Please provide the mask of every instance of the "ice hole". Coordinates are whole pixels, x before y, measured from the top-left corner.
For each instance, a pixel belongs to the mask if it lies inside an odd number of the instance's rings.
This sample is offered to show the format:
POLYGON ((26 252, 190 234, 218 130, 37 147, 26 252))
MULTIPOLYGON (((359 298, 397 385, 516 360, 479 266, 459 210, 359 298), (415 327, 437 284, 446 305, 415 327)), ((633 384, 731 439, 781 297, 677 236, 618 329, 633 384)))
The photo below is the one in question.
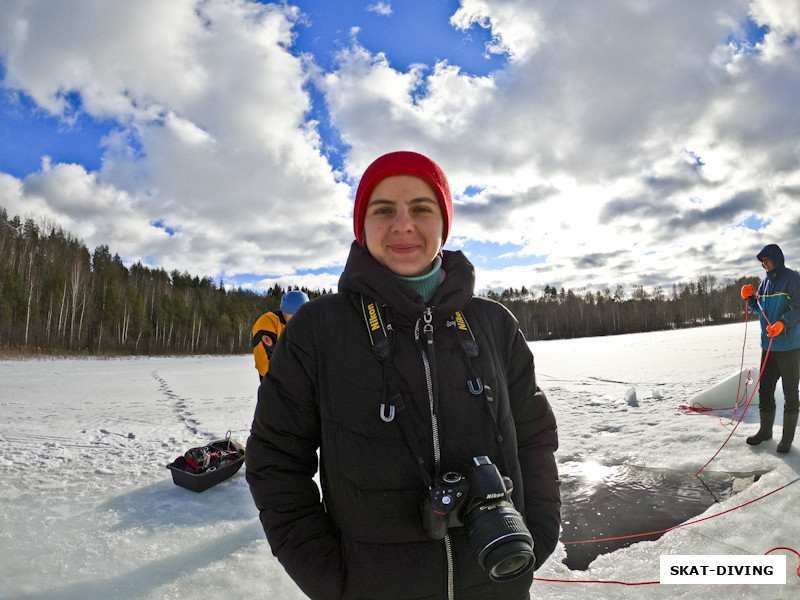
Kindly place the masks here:
MULTIPOLYGON (((665 530, 689 520, 705 511, 711 505, 724 500, 744 489, 759 479, 766 471, 745 473, 729 472, 702 472, 698 477, 692 472, 627 465, 611 465, 592 460, 564 462, 558 466, 562 483, 562 542, 603 539, 665 530)), ((662 533, 633 538, 576 544, 566 544, 566 557, 563 562, 572 570, 586 570, 591 562, 598 556, 641 541, 658 539, 662 533)))

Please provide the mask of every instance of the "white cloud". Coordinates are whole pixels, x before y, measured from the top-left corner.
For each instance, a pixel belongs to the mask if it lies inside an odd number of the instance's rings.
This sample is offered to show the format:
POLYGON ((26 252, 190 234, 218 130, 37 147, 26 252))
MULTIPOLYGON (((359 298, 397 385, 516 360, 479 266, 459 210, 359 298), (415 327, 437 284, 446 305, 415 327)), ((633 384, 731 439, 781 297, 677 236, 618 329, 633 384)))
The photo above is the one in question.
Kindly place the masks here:
POLYGON ((388 16, 392 14, 391 2, 376 1, 371 4, 367 6, 366 10, 372 12, 376 13, 383 16, 388 16))
POLYGON ((466 31, 476 25, 492 31, 492 40, 485 46, 489 54, 508 54, 512 60, 522 60, 535 51, 544 36, 546 24, 541 21, 535 11, 526 11, 524 18, 520 18, 520 2, 513 0, 461 0, 461 6, 451 18, 451 24, 457 28, 466 31))
POLYGON ((349 239, 350 189, 337 181, 320 149, 319 137, 306 118, 311 105, 306 89, 308 74, 304 61, 289 52, 296 9, 287 6, 255 4, 243 0, 108 2, 81 0, 65 4, 36 1, 15 3, 5 28, 15 33, 5 37, 7 85, 24 90, 44 109, 67 118, 71 110, 66 93, 80 93, 83 110, 96 117, 116 120, 120 126, 108 136, 102 170, 96 173, 55 165, 28 179, 24 189, 65 227, 73 226, 90 246, 107 243, 132 261, 143 257, 169 268, 201 270, 199 274, 290 273, 300 265, 314 270, 344 260, 349 239), (171 237, 149 225, 159 221, 181 232, 171 237), (126 221, 120 232, 101 224, 126 221), (78 206, 77 192, 86 194, 86 205, 78 206), (69 202, 64 190, 76 189, 69 202), (91 224, 77 222, 91 214, 91 224), (120 201, 128 212, 120 213, 120 201))
POLYGON ((795 35, 800 32, 800 4, 783 0, 753 0, 750 9, 750 13, 755 21, 762 25, 768 25, 772 30, 780 35, 795 35))
MULTIPOLYGON (((525 244, 519 255, 549 255, 545 263, 478 275, 488 285, 522 281, 530 288, 557 281, 575 287, 689 280, 713 272, 721 277, 759 273, 750 256, 767 241, 779 241, 799 260, 800 203, 788 201, 797 194, 800 115, 793 105, 800 76, 797 44, 767 37, 764 46, 775 45, 773 52, 737 53, 728 42, 748 17, 748 3, 637 2, 540 4, 516 0, 492 2, 464 1, 452 22, 459 27, 486 26, 514 58, 504 70, 483 78, 470 77, 447 63, 400 72, 384 57, 371 55, 355 43, 326 81, 330 105, 352 148, 348 161, 355 175, 379 153, 403 147, 428 153, 443 165, 457 194, 472 185, 482 193, 459 199, 452 236, 467 247, 469 239, 525 244), (751 215, 774 223, 759 232, 738 225, 751 215)), ((786 11, 777 16, 783 28, 791 20, 786 11)))

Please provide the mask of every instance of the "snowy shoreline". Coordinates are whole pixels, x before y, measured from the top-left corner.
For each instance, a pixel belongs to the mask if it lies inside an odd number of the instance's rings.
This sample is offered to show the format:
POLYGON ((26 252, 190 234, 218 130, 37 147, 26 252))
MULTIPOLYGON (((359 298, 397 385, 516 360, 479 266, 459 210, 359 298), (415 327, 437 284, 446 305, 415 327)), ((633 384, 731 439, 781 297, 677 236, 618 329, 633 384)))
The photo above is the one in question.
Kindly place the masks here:
MULTIPOLYGON (((217 599, 222 595, 250 599, 298 600, 303 598, 269 551, 242 473, 199 495, 175 486, 165 465, 188 448, 231 432, 234 438, 245 442, 255 402, 258 379, 250 356, 200 357, 70 358, 0 359, 0 538, 5 564, 0 580, 1 600, 110 598, 141 599, 217 599)), ((541 384, 557 413, 561 445, 557 455, 560 464, 596 459, 611 464, 694 472, 713 456, 730 432, 730 411, 685 415, 676 407, 738 369, 742 360, 744 323, 674 331, 531 343, 541 384)), ((572 583, 534 581, 531 598, 794 598, 800 591, 796 556, 786 552, 787 585, 652 585, 636 587, 577 582, 595 580, 635 582, 658 580, 661 554, 762 554, 779 545, 800 550, 800 517, 797 510, 800 485, 786 488, 733 512, 598 557, 586 571, 571 571, 562 562, 566 551, 561 543, 536 578, 568 580, 572 583)), ((725 472, 766 472, 755 483, 697 516, 706 517, 752 501, 795 480, 800 472, 800 449, 796 445, 788 455, 775 454, 776 440, 752 448, 743 443, 759 419, 753 408, 707 470, 725 472)), ((744 363, 757 363, 759 355, 757 326, 749 325, 744 363)), ((774 431, 779 437, 783 399, 774 431)))

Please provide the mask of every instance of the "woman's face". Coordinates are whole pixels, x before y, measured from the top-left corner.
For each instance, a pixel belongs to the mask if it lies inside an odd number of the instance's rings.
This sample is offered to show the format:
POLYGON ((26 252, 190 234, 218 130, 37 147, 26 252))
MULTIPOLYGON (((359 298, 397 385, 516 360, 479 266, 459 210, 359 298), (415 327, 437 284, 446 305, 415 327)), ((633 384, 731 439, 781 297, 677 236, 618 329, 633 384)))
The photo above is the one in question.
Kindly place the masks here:
POLYGON ((371 193, 366 210, 364 222, 364 232, 366 246, 372 257, 398 275, 409 276, 418 276, 428 273, 437 254, 442 247, 443 217, 437 197, 430 185, 420 178, 406 175, 398 175, 382 179, 371 193))

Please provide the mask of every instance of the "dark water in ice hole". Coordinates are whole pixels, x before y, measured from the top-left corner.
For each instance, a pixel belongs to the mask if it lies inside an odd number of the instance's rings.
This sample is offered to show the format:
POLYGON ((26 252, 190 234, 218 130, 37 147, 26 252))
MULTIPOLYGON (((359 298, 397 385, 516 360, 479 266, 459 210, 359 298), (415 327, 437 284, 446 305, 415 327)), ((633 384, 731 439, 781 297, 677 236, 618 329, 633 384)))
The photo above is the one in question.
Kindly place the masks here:
MULTIPOLYGON (((766 471, 749 473, 702 472, 698 477, 691 472, 622 465, 609 465, 590 460, 581 462, 572 461, 559 464, 559 472, 562 483, 562 542, 599 539, 637 534, 668 529, 696 517, 716 502, 720 502, 741 491, 759 479, 766 471)), ((567 545, 564 563, 572 570, 585 570, 597 556, 643 541, 657 539, 661 533, 628 539, 567 545)))

